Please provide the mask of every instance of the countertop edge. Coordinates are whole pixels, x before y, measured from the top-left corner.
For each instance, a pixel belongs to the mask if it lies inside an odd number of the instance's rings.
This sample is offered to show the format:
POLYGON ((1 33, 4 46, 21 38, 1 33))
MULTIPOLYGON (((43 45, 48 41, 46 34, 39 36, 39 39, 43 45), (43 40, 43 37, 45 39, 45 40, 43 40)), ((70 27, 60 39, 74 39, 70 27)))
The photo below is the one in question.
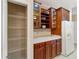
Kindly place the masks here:
POLYGON ((36 41, 33 41, 33 45, 34 44, 45 42, 55 40, 61 39, 61 36, 58 37, 56 37, 51 39, 41 40, 37 40, 36 38, 36 41))

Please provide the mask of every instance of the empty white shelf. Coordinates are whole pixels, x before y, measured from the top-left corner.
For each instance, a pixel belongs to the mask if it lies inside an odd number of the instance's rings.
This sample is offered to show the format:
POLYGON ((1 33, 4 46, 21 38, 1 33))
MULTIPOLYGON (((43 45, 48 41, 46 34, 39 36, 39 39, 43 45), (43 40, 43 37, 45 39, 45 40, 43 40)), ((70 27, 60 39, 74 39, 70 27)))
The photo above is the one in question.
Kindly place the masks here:
POLYGON ((14 50, 8 51, 8 53, 12 53, 20 51, 25 50, 25 48, 18 48, 20 49, 16 49, 14 50))
POLYGON ((18 40, 27 39, 24 37, 17 37, 13 38, 9 38, 9 40, 18 40))
MULTIPOLYGON (((9 15, 11 14, 7 15, 10 17, 22 19, 27 19, 27 17, 19 15, 9 15)), ((15 20, 16 20, 16 19, 15 18, 15 20)))
POLYGON ((10 26, 7 28, 12 29, 27 29, 24 27, 18 27, 14 26, 16 27, 12 26, 14 27, 10 26))

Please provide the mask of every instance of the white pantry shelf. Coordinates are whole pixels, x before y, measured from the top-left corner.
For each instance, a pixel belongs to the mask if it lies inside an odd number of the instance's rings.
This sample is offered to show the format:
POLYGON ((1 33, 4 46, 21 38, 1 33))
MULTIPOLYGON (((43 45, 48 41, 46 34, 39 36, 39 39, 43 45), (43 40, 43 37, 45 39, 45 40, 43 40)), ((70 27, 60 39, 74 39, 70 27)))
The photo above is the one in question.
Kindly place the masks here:
POLYGON ((8 51, 8 53, 13 53, 18 52, 26 49, 24 48, 21 48, 17 49, 8 51))
MULTIPOLYGON (((9 15, 11 14, 7 15, 10 17, 22 19, 27 19, 27 17, 19 15, 11 15, 13 14, 9 15)), ((15 18, 15 20, 16 20, 16 19, 15 18)))
POLYGON ((12 26, 14 27, 10 26, 7 28, 12 29, 27 29, 24 27, 18 27, 14 26, 16 27, 12 26))
POLYGON ((17 37, 13 38, 14 37, 8 39, 11 40, 18 40, 27 39, 24 37, 17 37))

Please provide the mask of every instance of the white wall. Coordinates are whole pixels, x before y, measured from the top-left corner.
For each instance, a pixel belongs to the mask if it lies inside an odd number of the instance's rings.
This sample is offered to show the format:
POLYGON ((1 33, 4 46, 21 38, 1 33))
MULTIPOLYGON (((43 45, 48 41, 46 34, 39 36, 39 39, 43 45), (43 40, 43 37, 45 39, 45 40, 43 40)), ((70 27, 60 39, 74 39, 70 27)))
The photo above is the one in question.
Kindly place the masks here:
POLYGON ((61 6, 69 10, 73 8, 72 7, 76 6, 77 2, 76 0, 71 1, 73 0, 55 0, 53 3, 56 8, 61 7, 61 6))
MULTIPOLYGON (((25 59, 33 59, 33 44, 32 46, 33 36, 32 38, 33 34, 32 36, 33 32, 32 33, 33 29, 33 5, 31 4, 33 4, 32 0, 8 0, 8 1, 20 4, 27 5, 27 33, 26 33, 28 37, 27 38, 27 58, 25 59)), ((3 58, 1 59, 7 59, 8 54, 7 51, 8 51, 7 48, 8 47, 7 44, 8 44, 7 41, 7 19, 8 21, 7 16, 7 0, 2 0, 3 6, 3 13, 2 11, 3 15, 3 18, 2 16, 3 20, 3 30, 2 35, 3 33, 2 42, 2 46, 3 50, 2 48, 3 52, 2 50, 3 53, 2 54, 3 58)))
POLYGON ((72 20, 74 23, 74 43, 77 44, 77 6, 76 6, 72 8, 72 20))
POLYGON ((70 0, 40 0, 40 2, 44 5, 49 6, 47 7, 51 6, 50 7, 60 8, 58 7, 63 7, 69 10, 73 9, 72 8, 72 7, 77 6, 77 0, 72 0, 74 1, 70 0))
POLYGON ((41 0, 39 1, 43 4, 41 5, 44 6, 47 8, 53 7, 51 6, 53 5, 52 0, 41 0))
POLYGON ((2 59, 7 59, 7 50, 8 52, 7 47, 7 0, 3 0, 2 2, 3 4, 2 11, 3 9, 2 14, 3 12, 2 17, 2 23, 1 21, 2 25, 2 32, 1 37, 2 35, 1 42, 2 47, 1 45, 2 53, 2 59))

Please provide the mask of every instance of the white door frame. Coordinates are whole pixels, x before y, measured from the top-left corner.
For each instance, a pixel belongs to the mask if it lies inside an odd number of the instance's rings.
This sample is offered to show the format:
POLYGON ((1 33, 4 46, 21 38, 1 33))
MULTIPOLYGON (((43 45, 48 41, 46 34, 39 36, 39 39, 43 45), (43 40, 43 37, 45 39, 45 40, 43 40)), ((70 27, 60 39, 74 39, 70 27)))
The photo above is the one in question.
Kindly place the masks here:
MULTIPOLYGON (((25 5, 27 5, 27 34, 26 32, 27 36, 27 58, 25 59, 33 59, 33 42, 32 44, 33 40, 33 1, 31 0, 9 0, 9 2, 17 3, 25 5)), ((8 13, 7 9, 9 9, 7 7, 8 3, 7 5, 8 1, 6 0, 2 0, 2 23, 1 21, 2 25, 2 38, 1 42, 2 46, 1 45, 2 53, 2 58, 0 59, 9 59, 7 58, 8 54, 8 45, 7 40, 8 42, 7 38, 8 31, 7 33, 8 30, 6 29, 9 27, 7 27, 8 13)))

